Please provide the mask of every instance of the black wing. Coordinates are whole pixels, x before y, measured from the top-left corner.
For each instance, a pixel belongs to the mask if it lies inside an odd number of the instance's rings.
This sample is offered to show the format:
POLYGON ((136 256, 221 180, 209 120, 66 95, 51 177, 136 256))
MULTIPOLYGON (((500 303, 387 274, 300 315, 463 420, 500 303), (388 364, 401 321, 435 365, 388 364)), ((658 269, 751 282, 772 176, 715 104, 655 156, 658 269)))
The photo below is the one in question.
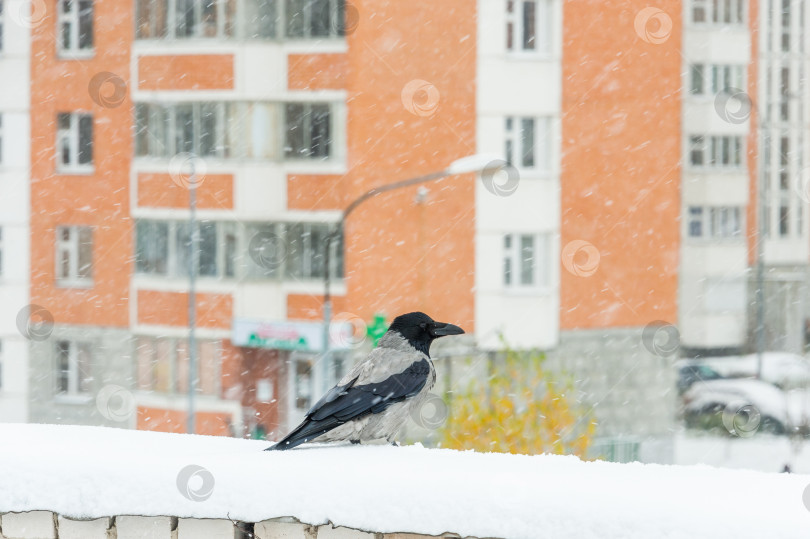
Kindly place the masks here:
POLYGON ((429 363, 425 358, 410 365, 406 370, 377 383, 360 385, 356 385, 357 377, 344 386, 337 386, 330 390, 308 413, 305 421, 278 443, 270 448, 274 450, 290 449, 315 438, 351 420, 358 419, 370 414, 380 413, 391 405, 416 395, 423 389, 430 373, 429 363))

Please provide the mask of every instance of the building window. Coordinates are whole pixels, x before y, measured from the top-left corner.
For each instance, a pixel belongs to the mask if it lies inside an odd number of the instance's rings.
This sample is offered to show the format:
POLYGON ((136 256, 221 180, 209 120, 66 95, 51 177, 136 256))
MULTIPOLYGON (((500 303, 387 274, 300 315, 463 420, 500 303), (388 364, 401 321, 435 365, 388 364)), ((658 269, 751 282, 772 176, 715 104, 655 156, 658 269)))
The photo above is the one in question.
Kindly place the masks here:
POLYGON ((690 136, 690 163, 692 166, 699 167, 704 166, 705 162, 705 141, 703 136, 690 136))
POLYGON ((293 39, 310 39, 337 38, 345 35, 346 24, 345 0, 136 0, 136 38, 141 39, 271 39, 282 37, 293 39))
POLYGON ((218 2, 214 0, 175 0, 175 34, 179 38, 216 37, 220 34, 220 26, 218 22, 220 10, 219 6, 224 6, 224 2, 218 2))
POLYGON ((743 229, 743 210, 739 207, 711 207, 691 206, 688 210, 688 237, 695 238, 728 239, 741 237, 743 229))
POLYGON ((712 0, 712 12, 713 22, 718 23, 731 24, 735 24, 739 25, 745 23, 745 0, 712 0))
POLYGON ((83 171, 92 168, 93 162, 93 122, 92 115, 83 113, 58 113, 57 147, 57 161, 59 169, 68 171, 73 170, 83 171))
POLYGON ((779 116, 781 121, 789 121, 790 107, 791 88, 790 81, 791 75, 789 67, 782 67, 780 70, 780 80, 779 103, 779 116))
POLYGON ((690 94, 695 95, 715 95, 724 90, 732 88, 743 90, 745 87, 745 66, 741 65, 732 65, 690 64, 690 94))
POLYGON ((745 67, 740 65, 711 65, 711 92, 715 94, 729 88, 744 89, 744 79, 745 67))
POLYGON ((338 37, 345 34, 345 2, 341 0, 284 0, 286 37, 293 38, 319 38, 338 37))
POLYGON ((782 0, 781 5, 781 48, 782 52, 789 52, 791 39, 790 34, 791 8, 792 0, 782 0))
POLYGON ((277 37, 278 2, 274 0, 209 0, 138 0, 136 4, 136 38, 141 39, 204 39, 208 38, 223 39, 239 38, 244 39, 268 39, 277 37))
POLYGON ((286 135, 285 148, 285 158, 305 158, 309 159, 328 158, 330 154, 331 130, 330 106, 326 104, 300 103, 287 103, 285 107, 285 131, 286 135))
POLYGON ((56 273, 57 281, 60 285, 67 286, 75 285, 86 286, 92 283, 92 261, 93 247, 92 228, 84 226, 61 226, 56 228, 56 273))
POLYGON ((224 157, 228 155, 225 131, 226 103, 179 103, 169 105, 147 104, 136 104, 136 153, 141 156, 169 157, 184 152, 206 157, 224 157))
MULTIPOLYGON (((172 394, 184 394, 188 392, 189 370, 189 349, 188 340, 180 338, 138 336, 135 340, 135 345, 137 388, 141 390, 172 394)), ((197 357, 199 384, 197 388, 198 393, 215 396, 219 394, 220 385, 221 343, 216 340, 197 340, 197 357)))
POLYGON ((295 405, 298 410, 308 410, 312 403, 312 365, 312 361, 299 357, 294 360, 295 366, 295 376, 294 380, 295 396, 295 405))
POLYGON ((204 157, 262 159, 326 159, 333 156, 335 144, 332 137, 335 127, 332 123, 334 103, 292 103, 288 104, 268 102, 219 102, 215 103, 186 103, 174 104, 140 103, 136 105, 135 116, 136 124, 135 135, 136 155, 140 157, 155 157, 170 158, 179 153, 188 152, 204 157))
MULTIPOLYGON (((230 279, 234 278, 263 279, 320 279, 324 277, 324 244, 331 225, 324 223, 246 223, 204 221, 199 223, 199 257, 198 274, 205 277, 230 279)), ((189 226, 188 221, 162 221, 139 219, 135 227, 135 268, 137 273, 185 278, 188 274, 191 256, 189 226)), ((331 243, 330 262, 330 275, 338 279, 343 277, 343 253, 342 234, 331 243)))
POLYGON ((763 215, 764 235, 767 239, 771 237, 771 217, 772 209, 770 205, 765 205, 763 208, 763 215))
POLYGON ((511 51, 546 53, 551 52, 551 22, 552 10, 550 0, 506 0, 506 50, 511 51))
MULTIPOLYGON (((241 24, 238 29, 238 34, 246 39, 267 39, 276 37, 279 33, 278 13, 279 5, 277 0, 244 0, 242 4, 242 16, 238 19, 241 24)), ((340 2, 341 8, 343 7, 343 2, 340 2)))
MULTIPOLYGON (((329 227, 319 223, 295 223, 285 225, 286 252, 285 269, 286 277, 292 279, 319 279, 324 277, 324 247, 329 227)), ((342 260, 336 259, 333 254, 330 274, 334 276, 338 274, 342 276, 342 260)))
POLYGON ((170 149, 171 154, 186 152, 201 156, 222 156, 224 148, 217 141, 223 140, 224 118, 224 105, 219 103, 195 103, 191 104, 178 104, 167 107, 166 111, 168 123, 168 129, 165 129, 166 136, 164 144, 170 149))
POLYGON ((703 207, 690 207, 688 217, 688 233, 690 237, 698 238, 703 236, 703 207))
POLYGON ((698 168, 702 167, 736 169, 742 168, 743 148, 743 137, 739 136, 690 136, 690 166, 698 168))
POLYGON ((136 38, 141 39, 187 39, 232 37, 235 29, 235 14, 236 4, 235 0, 136 0, 136 38))
POLYGON ((790 156, 791 158, 790 147, 790 136, 786 134, 781 136, 780 135, 779 150, 780 153, 779 158, 779 187, 781 191, 788 191, 790 187, 789 182, 790 156))
MULTIPOLYGON (((204 277, 234 277, 225 273, 226 265, 222 259, 222 253, 220 247, 225 241, 220 237, 225 231, 225 224, 208 221, 196 223, 197 229, 199 255, 198 259, 197 274, 204 277)), ((176 270, 181 274, 188 275, 188 268, 192 258, 191 245, 191 226, 186 222, 176 222, 175 227, 177 261, 176 270)))
POLYGON ((68 395, 85 394, 91 392, 93 379, 92 374, 92 360, 91 347, 89 343, 66 340, 56 341, 56 387, 58 393, 68 395))
POLYGON ((779 233, 780 237, 785 237, 789 236, 790 210, 789 203, 786 201, 782 201, 779 207, 779 233))
POLYGON ((79 52, 92 51, 93 47, 93 2, 89 0, 58 0, 58 12, 57 19, 59 35, 58 45, 60 51, 75 53, 79 52))
POLYGON ((698 24, 702 23, 706 23, 708 19, 707 14, 707 4, 709 0, 692 0, 692 22, 698 24))
MULTIPOLYGON (((166 221, 138 220, 136 224, 136 246, 135 261, 137 273, 183 277, 188 276, 191 257, 191 243, 190 224, 185 221, 166 221)), ((199 256, 197 270, 197 275, 208 277, 235 277, 235 224, 202 221, 197 223, 199 256)))
POLYGON ((520 234, 509 234, 504 236, 503 251, 503 283, 506 288, 535 288, 549 285, 549 242, 548 235, 520 234))
POLYGON ((698 24, 731 25, 739 25, 745 23, 745 0, 692 0, 691 18, 693 23, 698 24))
POLYGON ((139 39, 162 38, 168 37, 168 11, 167 0, 136 0, 135 4, 136 38, 139 39))
POLYGON ((690 93, 694 95, 700 95, 704 94, 706 85, 705 83, 704 70, 704 64, 691 64, 690 69, 690 93))
POLYGON ((766 182, 763 187, 764 199, 769 202, 763 209, 764 231, 767 237, 775 236, 779 238, 801 237, 804 232, 804 202, 794 192, 795 187, 793 179, 801 167, 801 155, 797 150, 801 145, 787 130, 773 132, 765 131, 762 137, 762 152, 766 182))
POLYGON ((546 171, 550 170, 550 118, 544 117, 537 118, 527 117, 506 117, 504 127, 504 148, 505 160, 511 165, 524 169, 546 171))
POLYGON ((136 272, 147 274, 167 275, 169 264, 169 240, 168 223, 164 222, 145 220, 138 220, 136 224, 136 252, 135 256, 136 272))
POLYGON ((712 207, 709 212, 710 222, 709 220, 710 228, 709 232, 713 238, 733 238, 741 236, 742 232, 742 212, 740 207, 712 207))
POLYGON ((271 136, 273 127, 273 116, 257 114, 253 107, 246 109, 235 103, 182 103, 165 105, 140 103, 136 105, 136 154, 140 156, 169 157, 185 152, 205 157, 229 157, 233 156, 256 157, 272 157, 263 153, 255 154, 248 152, 255 146, 264 147, 271 136), (239 145, 248 151, 241 154, 234 154, 233 145, 239 145), (239 128, 240 121, 246 124, 239 128))

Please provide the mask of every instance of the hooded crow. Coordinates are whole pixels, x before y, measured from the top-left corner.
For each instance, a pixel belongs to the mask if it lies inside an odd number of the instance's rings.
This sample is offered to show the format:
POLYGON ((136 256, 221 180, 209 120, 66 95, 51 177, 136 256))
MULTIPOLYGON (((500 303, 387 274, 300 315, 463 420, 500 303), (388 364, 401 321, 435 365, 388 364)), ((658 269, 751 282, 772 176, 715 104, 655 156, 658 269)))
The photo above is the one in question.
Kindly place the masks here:
POLYGON ((422 312, 413 312, 396 317, 388 330, 365 360, 359 363, 309 410, 303 422, 283 439, 266 450, 281 450, 290 449, 306 442, 350 441, 356 443, 384 439, 391 443, 411 412, 421 404, 435 383, 436 375, 429 353, 431 343, 438 337, 465 333, 459 326, 437 322, 422 312))

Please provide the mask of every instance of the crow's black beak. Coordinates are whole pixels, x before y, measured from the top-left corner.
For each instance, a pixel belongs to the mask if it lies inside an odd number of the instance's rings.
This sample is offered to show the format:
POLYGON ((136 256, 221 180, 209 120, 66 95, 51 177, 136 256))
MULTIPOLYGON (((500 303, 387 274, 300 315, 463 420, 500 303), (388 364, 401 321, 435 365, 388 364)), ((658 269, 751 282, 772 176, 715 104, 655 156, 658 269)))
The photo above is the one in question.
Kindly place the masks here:
POLYGON ((431 330, 431 334, 435 337, 439 337, 451 335, 463 334, 465 333, 463 329, 455 325, 447 323, 433 322, 431 330))

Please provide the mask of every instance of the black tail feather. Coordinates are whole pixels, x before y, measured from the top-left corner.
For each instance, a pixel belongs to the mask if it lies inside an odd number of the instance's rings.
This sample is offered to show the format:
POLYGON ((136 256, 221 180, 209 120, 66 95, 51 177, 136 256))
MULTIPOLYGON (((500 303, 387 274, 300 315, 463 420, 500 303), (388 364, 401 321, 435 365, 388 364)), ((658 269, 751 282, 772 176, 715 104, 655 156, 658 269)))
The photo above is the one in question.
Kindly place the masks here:
POLYGON ((274 450, 283 450, 292 449, 304 443, 312 441, 343 423, 333 418, 328 418, 320 421, 307 419, 280 441, 265 450, 267 451, 274 450))

